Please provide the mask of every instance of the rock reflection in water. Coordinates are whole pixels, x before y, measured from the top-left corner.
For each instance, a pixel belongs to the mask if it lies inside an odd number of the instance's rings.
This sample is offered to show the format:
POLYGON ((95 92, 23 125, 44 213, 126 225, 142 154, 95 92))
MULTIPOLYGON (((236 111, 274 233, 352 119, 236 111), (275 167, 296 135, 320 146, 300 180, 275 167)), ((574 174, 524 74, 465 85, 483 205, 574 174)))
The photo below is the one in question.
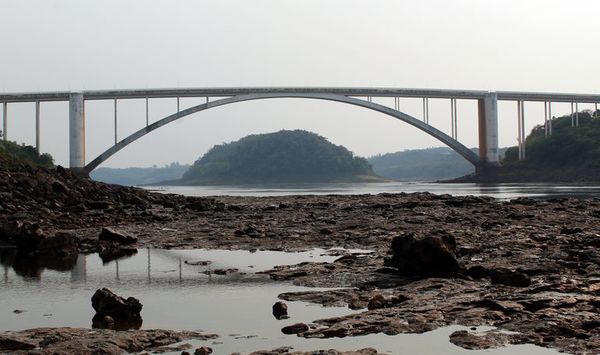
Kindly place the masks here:
POLYGON ((12 267, 16 274, 24 278, 31 279, 40 279, 44 270, 47 269, 58 271, 71 271, 77 264, 78 255, 76 254, 65 255, 60 257, 52 256, 47 256, 31 255, 27 253, 21 252, 15 249, 5 249, 0 251, 0 262, 5 268, 5 275, 8 267, 12 267))

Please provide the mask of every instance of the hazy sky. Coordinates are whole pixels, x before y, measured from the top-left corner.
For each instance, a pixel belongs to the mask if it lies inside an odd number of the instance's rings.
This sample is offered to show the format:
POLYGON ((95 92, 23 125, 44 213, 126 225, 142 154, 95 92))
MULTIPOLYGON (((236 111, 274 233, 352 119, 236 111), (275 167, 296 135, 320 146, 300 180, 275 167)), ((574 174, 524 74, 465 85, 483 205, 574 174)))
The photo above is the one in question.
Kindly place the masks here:
MULTIPOLYGON (((0 92, 149 88, 243 86, 359 86, 572 92, 600 94, 600 30, 597 19, 600 9, 598 0, 296 0, 174 0, 162 1, 138 0, 0 0, 0 92)), ((375 112, 338 103, 291 99, 241 103, 199 113, 156 131, 122 150, 104 165, 117 167, 161 165, 173 161, 191 163, 215 144, 236 140, 248 134, 298 128, 313 131, 364 156, 413 148, 440 146, 438 141, 404 123, 375 112)), ((66 103, 42 104, 42 150, 53 154, 59 164, 68 163, 68 112, 66 103)), ((87 146, 86 161, 90 161, 113 143, 113 114, 110 100, 86 103, 87 146)), ((10 104, 9 139, 34 144, 33 104, 10 104)), ((143 100, 120 101, 119 139, 142 127, 145 120, 143 100)), ((475 102, 459 101, 459 139, 468 146, 477 146, 475 102)), ((517 136, 515 103, 500 104, 500 145, 515 145, 517 136)), ((450 118, 449 101, 431 100, 430 123, 449 133, 450 118)), ((151 100, 151 120, 159 119, 175 111, 175 100, 151 100)), ((527 104, 527 129, 543 122, 542 104, 527 104)), ((420 118, 420 102, 406 99, 401 108, 420 118)), ((203 101, 182 98, 182 109, 203 101)), ((568 105, 555 105, 555 114, 567 113, 568 105)), ((378 100, 393 105, 393 101, 378 100)))

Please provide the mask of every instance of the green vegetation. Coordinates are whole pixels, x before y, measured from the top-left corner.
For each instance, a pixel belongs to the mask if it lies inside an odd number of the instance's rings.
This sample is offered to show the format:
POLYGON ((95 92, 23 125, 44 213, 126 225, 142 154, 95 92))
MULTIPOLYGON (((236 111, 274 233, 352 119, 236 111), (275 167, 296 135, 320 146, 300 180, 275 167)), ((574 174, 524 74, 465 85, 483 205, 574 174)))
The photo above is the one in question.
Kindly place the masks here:
MULTIPOLYGON (((45 167, 49 168, 54 166, 52 155, 45 153, 40 155, 35 148, 31 146, 22 144, 22 145, 12 142, 0 140, 0 157, 6 159, 18 160, 32 165, 45 167)), ((1 136, 1 130, 0 132, 0 138, 1 136)))
POLYGON ((341 146, 337 146, 329 142, 325 138, 310 132, 300 130, 288 131, 284 130, 275 133, 251 135, 231 143, 214 146, 185 173, 179 183, 190 185, 256 184, 323 182, 364 181, 377 179, 366 159, 353 156, 352 152, 341 146))
POLYGON ((600 112, 583 111, 578 113, 579 119, 579 127, 572 127, 571 120, 571 115, 564 116, 552 119, 552 136, 545 137, 545 127, 541 125, 535 126, 525 141, 526 160, 518 162, 518 147, 512 147, 507 150, 502 165, 491 178, 496 181, 509 182, 600 182, 600 112))
MULTIPOLYGON (((592 111, 584 111, 579 113, 579 127, 571 127, 571 115, 552 119, 553 132, 549 138, 545 136, 544 126, 540 125, 535 127, 526 139, 526 160, 521 163, 542 168, 563 168, 567 166, 582 168, 600 168, 600 117, 593 117, 592 111)), ((518 163, 518 147, 511 147, 507 152, 503 164, 510 165, 518 163)))
POLYGON ((470 174, 474 172, 474 166, 453 150, 447 147, 410 150, 374 156, 369 159, 375 173, 380 176, 401 181, 431 181, 454 178, 470 174))
POLYGON ((90 177, 95 180, 107 183, 118 184, 127 186, 146 185, 156 184, 161 182, 177 180, 181 178, 185 172, 189 169, 190 165, 181 165, 177 162, 161 167, 154 166, 147 168, 138 168, 134 167, 121 169, 104 167, 96 169, 90 173, 90 177))

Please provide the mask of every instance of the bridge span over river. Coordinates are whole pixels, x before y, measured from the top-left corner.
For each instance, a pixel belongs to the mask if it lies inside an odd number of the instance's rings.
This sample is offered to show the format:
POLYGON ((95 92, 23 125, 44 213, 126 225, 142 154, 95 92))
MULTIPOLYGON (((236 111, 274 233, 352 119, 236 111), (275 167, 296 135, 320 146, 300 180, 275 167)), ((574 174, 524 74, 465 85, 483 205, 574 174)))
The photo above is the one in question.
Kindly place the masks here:
POLYGON ((519 158, 525 159, 525 148, 524 107, 526 102, 544 102, 546 134, 552 134, 552 103, 571 103, 572 125, 578 125, 577 106, 580 103, 594 104, 597 112, 597 105, 600 101, 600 95, 527 92, 424 89, 317 87, 243 87, 238 88, 200 88, 166 89, 118 90, 67 92, 9 93, 0 94, 0 101, 3 107, 3 131, 5 140, 9 139, 8 123, 10 116, 9 103, 35 102, 36 129, 36 146, 39 151, 40 139, 40 103, 51 101, 69 101, 69 168, 86 175, 123 148, 149 133, 179 119, 195 113, 217 107, 246 101, 282 98, 295 98, 334 101, 364 108, 379 112, 412 125, 437 139, 454 150, 480 170, 499 164, 498 135, 498 100, 514 101, 517 106, 519 158), (93 100, 114 100, 115 141, 113 145, 90 162, 85 163, 85 102, 93 100), (474 152, 459 141, 457 136, 457 100, 476 100, 478 109, 479 154, 474 152), (129 99, 146 99, 146 125, 130 135, 120 140, 117 139, 118 101, 129 99), (451 132, 446 133, 429 124, 429 99, 447 99, 450 103, 451 132), (177 108, 175 112, 152 123, 148 122, 148 103, 150 99, 177 98, 177 108), (401 98, 413 98, 422 99, 423 109, 421 117, 415 117, 401 111, 399 102, 401 98), (180 110, 179 98, 206 98, 204 103, 188 108, 180 110), (394 107, 376 103, 374 98, 394 98, 394 107))

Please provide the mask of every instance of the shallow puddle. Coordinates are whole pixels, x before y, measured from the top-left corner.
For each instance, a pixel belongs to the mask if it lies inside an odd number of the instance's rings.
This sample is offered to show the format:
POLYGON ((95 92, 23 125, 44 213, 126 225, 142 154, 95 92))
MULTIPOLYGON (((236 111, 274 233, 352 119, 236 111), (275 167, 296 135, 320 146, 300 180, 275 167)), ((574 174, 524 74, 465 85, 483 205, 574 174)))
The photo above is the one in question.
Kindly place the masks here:
POLYGON ((207 345, 214 349, 214 354, 226 354, 236 351, 244 353, 286 346, 299 350, 331 349, 348 350, 371 347, 383 352, 395 354, 554 354, 558 352, 529 345, 479 352, 465 350, 451 344, 447 338, 453 331, 468 328, 456 326, 443 328, 425 334, 388 336, 380 334, 357 337, 325 339, 306 339, 282 334, 280 329, 284 326, 299 322, 309 323, 317 319, 344 315, 354 312, 346 308, 325 307, 303 302, 287 302, 290 319, 278 320, 271 315, 271 308, 279 293, 309 290, 309 288, 271 281, 266 275, 256 275, 255 272, 269 269, 276 265, 296 264, 304 261, 331 262, 339 257, 330 251, 318 249, 300 253, 291 253, 268 251, 178 250, 143 249, 133 256, 105 263, 96 255, 81 255, 63 264, 54 264, 18 259, 8 250, 0 251, 0 260, 4 269, 4 276, 0 292, 0 331, 45 327, 90 327, 94 312, 90 300, 96 289, 106 287, 123 297, 134 296, 142 302, 143 328, 202 330, 206 332, 219 334, 220 338, 209 341, 188 341, 195 346, 207 345), (224 276, 220 270, 230 270, 224 276))

